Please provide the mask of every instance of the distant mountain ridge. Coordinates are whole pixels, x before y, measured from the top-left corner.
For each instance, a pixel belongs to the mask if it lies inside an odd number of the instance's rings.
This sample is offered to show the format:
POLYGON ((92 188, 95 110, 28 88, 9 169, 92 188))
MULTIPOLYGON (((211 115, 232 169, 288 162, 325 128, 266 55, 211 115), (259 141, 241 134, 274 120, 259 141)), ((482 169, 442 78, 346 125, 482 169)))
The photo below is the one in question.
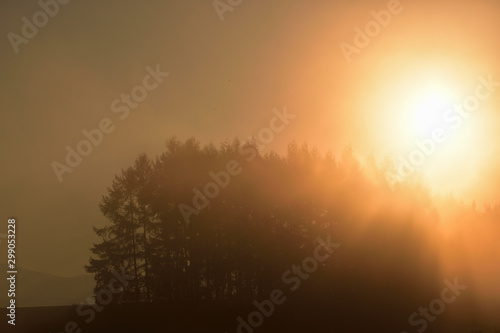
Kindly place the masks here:
MULTIPOLYGON (((16 307, 58 306, 76 304, 86 302, 87 297, 93 297, 94 280, 92 275, 82 275, 71 277, 61 277, 54 275, 38 272, 23 268, 17 266, 16 293, 16 307)), ((7 295, 8 287, 8 281, 4 278, 0 284, 1 291, 0 303, 0 307, 7 307, 9 299, 7 295)), ((0 264, 0 271, 5 272, 1 275, 7 275, 8 268, 6 264, 0 264)))

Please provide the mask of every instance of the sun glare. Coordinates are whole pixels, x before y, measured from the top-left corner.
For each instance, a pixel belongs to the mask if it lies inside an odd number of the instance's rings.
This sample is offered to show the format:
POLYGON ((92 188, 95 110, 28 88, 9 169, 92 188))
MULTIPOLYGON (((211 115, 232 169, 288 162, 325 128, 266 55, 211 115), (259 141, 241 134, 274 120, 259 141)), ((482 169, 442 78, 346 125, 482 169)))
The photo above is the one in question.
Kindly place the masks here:
POLYGON ((452 107, 454 100, 452 92, 443 85, 441 84, 433 83, 418 89, 417 87, 416 91, 410 94, 406 104, 406 108, 409 113, 409 121, 411 128, 408 130, 417 136, 428 135, 443 122, 446 110, 452 107))
POLYGON ((480 156, 475 156, 475 163, 471 162, 471 154, 481 145, 478 141, 478 133, 481 133, 480 124, 477 119, 479 112, 473 113, 466 119, 456 113, 456 105, 461 105, 469 94, 474 92, 475 81, 464 85, 459 83, 463 74, 449 70, 440 70, 434 66, 427 68, 409 66, 389 78, 374 91, 375 98, 364 104, 368 110, 373 110, 373 126, 379 130, 376 134, 380 146, 386 147, 388 155, 393 157, 399 167, 402 158, 408 161, 415 161, 415 170, 424 177, 428 184, 438 191, 466 191, 465 183, 477 182, 478 163, 483 163, 480 156), (435 138, 436 131, 442 133, 443 141, 437 142, 435 138))

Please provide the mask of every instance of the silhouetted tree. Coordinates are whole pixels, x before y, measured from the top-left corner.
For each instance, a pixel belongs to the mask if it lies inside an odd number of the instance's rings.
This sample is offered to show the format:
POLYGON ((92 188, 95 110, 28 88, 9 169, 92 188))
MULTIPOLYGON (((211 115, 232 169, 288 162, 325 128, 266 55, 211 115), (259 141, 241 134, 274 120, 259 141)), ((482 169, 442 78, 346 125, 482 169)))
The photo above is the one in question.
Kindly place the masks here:
POLYGON ((348 309, 376 307, 389 311, 413 312, 414 306, 428 300, 428 295, 439 292, 439 268, 436 253, 444 241, 436 231, 436 227, 446 219, 459 217, 478 221, 491 220, 500 215, 500 206, 488 207, 483 215, 474 207, 461 204, 452 197, 433 196, 417 175, 400 182, 392 182, 386 174, 396 171, 392 160, 386 156, 379 165, 372 155, 362 166, 350 145, 344 148, 338 160, 330 152, 324 156, 305 145, 289 144, 285 157, 273 152, 262 155, 256 142, 224 142, 218 147, 212 144, 202 145, 192 137, 183 143, 174 137, 166 141, 166 151, 151 161, 144 155, 140 155, 131 167, 115 178, 99 206, 111 224, 94 229, 103 242, 94 245, 87 271, 95 273, 96 291, 107 283, 111 270, 126 267, 136 276, 134 288, 119 298, 119 302, 140 301, 159 301, 173 304, 222 303, 228 304, 249 303, 256 299, 268 298, 270 291, 283 285, 282 274, 293 264, 300 264, 304 258, 309 257, 317 244, 317 238, 330 236, 342 245, 339 255, 321 265, 322 271, 307 288, 316 297, 335 307, 341 305, 348 309), (385 294, 399 294, 399 300, 381 297, 385 294), (228 169, 238 170, 237 174, 230 176, 228 169))

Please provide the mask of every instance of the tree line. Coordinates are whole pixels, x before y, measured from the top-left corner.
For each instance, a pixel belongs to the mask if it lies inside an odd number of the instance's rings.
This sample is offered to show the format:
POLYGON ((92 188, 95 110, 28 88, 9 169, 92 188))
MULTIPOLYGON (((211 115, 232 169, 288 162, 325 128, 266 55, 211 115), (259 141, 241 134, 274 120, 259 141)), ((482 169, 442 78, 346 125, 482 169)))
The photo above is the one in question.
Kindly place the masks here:
POLYGON ((203 145, 194 138, 182 142, 174 137, 167 140, 165 152, 152 159, 141 153, 132 165, 115 177, 100 203, 100 210, 109 222, 104 227, 93 227, 101 242, 94 244, 86 271, 95 275, 95 293, 103 289, 112 277, 112 270, 120 271, 124 268, 135 277, 130 286, 112 300, 117 303, 162 302, 177 304, 211 303, 240 304, 269 296, 269 291, 280 285, 281 275, 290 265, 307 257, 315 247, 316 238, 330 236, 343 246, 338 256, 322 264, 322 272, 311 287, 321 293, 336 290, 335 298, 349 290, 355 294, 369 286, 403 293, 410 304, 422 297, 419 292, 424 289, 439 289, 435 282, 439 272, 437 259, 432 259, 431 252, 439 250, 441 239, 435 232, 435 227, 447 219, 490 221, 500 217, 500 206, 492 206, 481 212, 474 206, 466 205, 450 196, 434 196, 416 175, 403 183, 392 184, 385 176, 396 168, 389 157, 377 162, 373 156, 360 163, 350 146, 345 147, 338 158, 329 153, 323 155, 304 144, 291 143, 283 156, 273 152, 262 154, 256 145, 249 142, 242 144, 238 139, 216 146, 212 144, 203 145), (193 202, 194 189, 201 189, 212 180, 210 173, 225 169, 229 161, 237 161, 242 169, 209 203, 190 215, 188 224, 182 207, 193 202), (242 149, 253 150, 256 158, 249 163, 241 153, 242 149), (413 283, 404 279, 411 276, 413 283), (408 288, 408 283, 414 284, 414 288, 408 288))

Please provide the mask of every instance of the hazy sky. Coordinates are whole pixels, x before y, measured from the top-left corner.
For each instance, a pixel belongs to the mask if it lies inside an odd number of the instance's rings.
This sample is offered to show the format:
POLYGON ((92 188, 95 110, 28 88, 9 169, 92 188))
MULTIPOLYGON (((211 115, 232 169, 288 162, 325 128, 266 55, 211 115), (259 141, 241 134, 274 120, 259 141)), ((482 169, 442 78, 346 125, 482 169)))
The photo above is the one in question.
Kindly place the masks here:
MULTIPOLYGON (((343 42, 354 45, 355 25, 364 28, 372 19, 370 11, 387 9, 387 1, 284 1, 244 1, 231 12, 225 12, 222 22, 211 1, 73 1, 59 7, 59 12, 26 44, 21 44, 17 55, 7 37, 8 32, 21 33, 23 15, 30 19, 40 8, 36 1, 3 0, 0 4, 1 59, 0 68, 1 149, 2 153, 0 206, 4 219, 15 217, 18 221, 18 265, 39 271, 67 276, 83 273, 95 238, 91 226, 105 223, 97 205, 114 177, 143 151, 154 157, 164 150, 165 139, 173 135, 183 140, 193 135, 203 143, 253 135, 269 124, 273 108, 286 109, 297 116, 272 143, 272 148, 282 151, 290 141, 307 142, 323 151, 330 149, 336 154, 349 142, 361 158, 371 153, 380 158, 387 154, 403 154, 413 147, 404 144, 408 116, 401 120, 402 97, 409 91, 418 91, 429 82, 441 82, 462 99, 475 90, 478 76, 492 75, 500 81, 499 59, 500 3, 495 0, 444 1, 417 0, 400 2, 403 10, 348 63, 339 45, 343 42), (60 183, 51 166, 52 161, 64 162, 67 144, 74 148, 84 137, 81 131, 95 129, 103 118, 110 118, 115 128, 71 174, 65 173, 60 183), (169 74, 123 121, 111 108, 112 102, 143 82, 147 66, 155 67, 169 74)), ((475 133, 474 140, 462 139, 462 144, 441 154, 451 161, 469 161, 442 163, 433 169, 437 178, 446 179, 441 188, 464 190, 464 197, 493 201, 498 198, 498 145, 500 88, 461 130, 475 133), (464 168, 459 172, 448 172, 458 167, 464 168)))

